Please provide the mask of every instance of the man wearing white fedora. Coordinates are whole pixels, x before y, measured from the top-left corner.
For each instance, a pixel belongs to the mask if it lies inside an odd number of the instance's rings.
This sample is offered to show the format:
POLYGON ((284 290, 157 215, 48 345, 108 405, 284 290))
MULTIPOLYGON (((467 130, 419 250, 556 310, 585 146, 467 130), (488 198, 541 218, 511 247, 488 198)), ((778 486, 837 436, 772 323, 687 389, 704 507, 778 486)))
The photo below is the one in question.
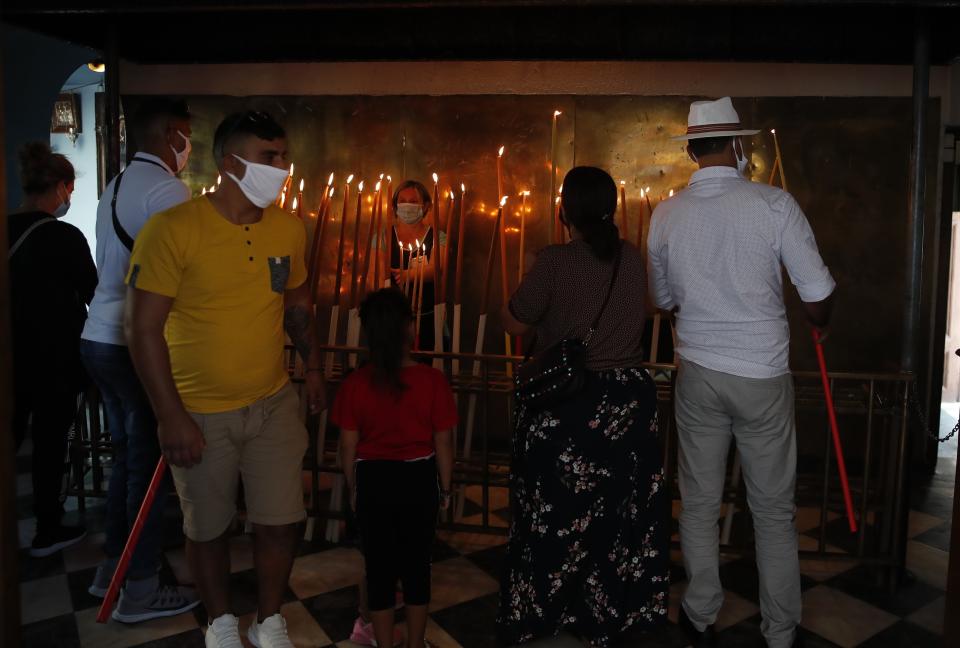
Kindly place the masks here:
POLYGON ((749 506, 754 520, 763 635, 770 648, 792 647, 802 612, 795 509, 796 439, 793 384, 789 368, 789 330, 784 303, 781 266, 785 267, 801 298, 810 323, 822 331, 828 323, 835 283, 821 258, 811 228, 793 197, 781 189, 751 182, 743 175, 749 164, 741 138, 760 131, 743 129, 729 96, 715 101, 694 102, 690 107, 687 134, 674 139, 686 141, 688 154, 699 167, 685 190, 656 207, 647 238, 651 295, 658 307, 676 313, 679 365, 675 402, 679 439, 679 481, 683 507, 680 517, 681 549, 689 583, 681 607, 681 623, 695 646, 714 646, 713 626, 724 600, 719 575, 719 521, 729 445, 733 438, 741 458, 749 506))

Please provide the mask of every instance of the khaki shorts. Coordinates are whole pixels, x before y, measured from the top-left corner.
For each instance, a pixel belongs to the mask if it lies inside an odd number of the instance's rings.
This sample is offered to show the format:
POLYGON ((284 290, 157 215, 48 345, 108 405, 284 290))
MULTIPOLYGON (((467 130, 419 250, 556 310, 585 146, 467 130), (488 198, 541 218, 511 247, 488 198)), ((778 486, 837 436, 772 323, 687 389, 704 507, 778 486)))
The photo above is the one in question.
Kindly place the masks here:
POLYGON ((280 526, 300 522, 306 518, 301 477, 303 459, 308 445, 307 434, 299 415, 299 396, 289 383, 275 394, 240 409, 214 414, 190 414, 200 427, 206 442, 201 462, 191 468, 171 467, 184 517, 184 531, 187 537, 196 542, 205 542, 221 537, 235 517, 239 476, 243 479, 248 520, 254 524, 280 526))

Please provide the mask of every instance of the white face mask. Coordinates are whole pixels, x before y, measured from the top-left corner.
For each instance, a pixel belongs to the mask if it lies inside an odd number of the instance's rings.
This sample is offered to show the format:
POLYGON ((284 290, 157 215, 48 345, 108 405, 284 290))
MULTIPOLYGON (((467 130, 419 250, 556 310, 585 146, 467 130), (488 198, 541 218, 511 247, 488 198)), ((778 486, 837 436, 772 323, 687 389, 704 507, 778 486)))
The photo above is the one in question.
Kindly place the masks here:
POLYGON ((52 215, 55 218, 59 219, 66 215, 70 207, 70 194, 67 190, 67 196, 54 211, 52 215))
POLYGON ((414 203, 399 203, 397 206, 397 216, 400 221, 408 225, 413 225, 421 221, 424 216, 424 209, 422 205, 414 203))
POLYGON ((234 154, 233 156, 242 162, 246 167, 246 172, 242 180, 238 179, 234 174, 227 172, 227 176, 236 182, 241 190, 250 202, 260 208, 265 208, 276 200, 288 176, 288 171, 264 164, 250 162, 234 154))
POLYGON ((191 139, 178 130, 177 133, 185 140, 185 146, 182 151, 178 151, 171 145, 170 147, 174 152, 176 159, 176 173, 180 173, 186 166, 192 149, 191 139))
POLYGON ((740 175, 745 176, 749 164, 745 154, 742 154, 743 148, 742 140, 738 138, 734 143, 734 151, 736 159, 737 169, 740 175), (739 142, 741 154, 737 152, 737 145, 739 142))

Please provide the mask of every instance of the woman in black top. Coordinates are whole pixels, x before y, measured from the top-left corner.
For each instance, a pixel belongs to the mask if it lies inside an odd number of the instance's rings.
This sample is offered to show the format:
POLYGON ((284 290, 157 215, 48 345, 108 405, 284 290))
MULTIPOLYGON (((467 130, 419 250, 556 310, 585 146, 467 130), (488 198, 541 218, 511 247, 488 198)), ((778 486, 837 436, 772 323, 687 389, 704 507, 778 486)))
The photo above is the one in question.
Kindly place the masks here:
POLYGON ((629 628, 646 628, 666 620, 669 585, 669 495, 664 480, 657 434, 655 385, 641 365, 646 283, 642 252, 628 242, 621 242, 613 219, 617 205, 617 188, 608 174, 597 168, 577 167, 564 178, 560 217, 571 232, 570 243, 544 248, 501 314, 507 331, 518 336, 536 332, 536 353, 565 339, 587 340, 584 387, 576 394, 555 405, 541 409, 521 404, 516 412, 511 473, 511 527, 498 623, 504 643, 511 645, 553 635, 566 628, 580 635, 592 647, 607 647, 629 628), (601 311, 596 330, 588 338, 588 332, 601 311), (608 289, 611 300, 602 308, 608 289))
POLYGON ((30 428, 33 441, 32 473, 34 505, 38 528, 29 553, 36 557, 47 556, 80 540, 86 532, 82 528, 61 526, 63 509, 60 497, 63 481, 68 432, 77 411, 78 397, 85 381, 79 354, 79 339, 86 316, 86 307, 92 300, 97 282, 97 273, 86 239, 76 227, 59 221, 69 207, 75 176, 74 168, 65 156, 53 153, 47 144, 37 142, 25 145, 20 154, 20 169, 24 199, 20 210, 8 216, 8 255, 10 271, 14 389, 14 429, 18 447, 30 428))
POLYGON ((414 180, 406 180, 400 184, 392 197, 392 204, 396 219, 389 242, 391 266, 394 286, 401 288, 405 281, 416 281, 418 264, 411 264, 411 257, 425 259, 426 264, 423 269, 423 290, 420 329, 416 350, 427 352, 433 351, 435 346, 434 319, 435 301, 435 285, 433 255, 435 251, 442 255, 447 242, 445 233, 440 231, 438 248, 431 221, 429 212, 433 206, 430 193, 422 183, 414 180), (417 240, 423 247, 419 257, 416 248, 417 240), (412 256, 407 246, 413 246, 412 256))

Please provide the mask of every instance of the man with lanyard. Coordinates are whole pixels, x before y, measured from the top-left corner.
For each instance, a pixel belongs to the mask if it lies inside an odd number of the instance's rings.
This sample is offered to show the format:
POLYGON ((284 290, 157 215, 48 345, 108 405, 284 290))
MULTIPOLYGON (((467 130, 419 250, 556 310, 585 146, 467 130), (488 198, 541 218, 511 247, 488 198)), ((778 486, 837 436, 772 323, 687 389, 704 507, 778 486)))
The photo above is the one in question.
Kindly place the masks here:
MULTIPOLYGON (((131 362, 123 329, 126 288, 124 283, 134 239, 151 216, 189 200, 191 191, 175 175, 185 168, 190 151, 190 115, 185 102, 163 97, 147 98, 137 111, 132 122, 132 134, 139 149, 126 169, 108 184, 98 205, 96 229, 99 282, 81 338, 81 353, 86 368, 100 390, 114 451, 107 501, 105 560, 98 568, 89 592, 96 597, 104 596, 160 455, 156 419, 131 362)), ((158 575, 163 544, 163 517, 165 486, 148 518, 130 565, 126 582, 112 618, 120 622, 133 623, 184 613, 200 603, 192 590, 160 585, 158 575)))
POLYGON ((305 398, 312 414, 325 408, 319 350, 305 260, 306 234, 302 221, 274 204, 288 176, 286 132, 266 113, 248 112, 228 116, 214 132, 214 157, 224 181, 218 190, 157 215, 149 221, 137 239, 131 261, 126 322, 132 357, 157 415, 161 448, 171 468, 184 516, 187 557, 210 622, 205 637, 206 648, 240 648, 238 620, 229 610, 230 555, 227 538, 235 517, 239 480, 242 475, 247 519, 254 527, 254 556, 258 585, 258 613, 247 634, 257 648, 292 648, 281 611, 296 551, 299 525, 306 517, 301 476, 308 439, 300 414, 300 397, 290 384, 284 356, 284 329, 306 364, 305 398))
POLYGON ((820 256, 810 225, 792 196, 781 189, 748 181, 743 175, 748 165, 741 137, 760 131, 743 129, 729 96, 716 101, 694 102, 690 108, 687 134, 675 139, 686 140, 689 157, 699 166, 687 189, 656 207, 649 232, 648 255, 651 293, 657 307, 676 313, 680 362, 674 403, 679 437, 679 482, 683 507, 679 518, 683 560, 689 583, 682 602, 680 622, 694 646, 715 646, 714 624, 724 599, 719 574, 718 527, 730 440, 736 440, 755 529, 763 635, 770 648, 793 646, 802 611, 797 536, 795 524, 796 441, 793 382, 789 367, 789 329, 783 297, 782 266, 797 289, 810 324, 822 332, 828 322, 835 283, 820 256))

